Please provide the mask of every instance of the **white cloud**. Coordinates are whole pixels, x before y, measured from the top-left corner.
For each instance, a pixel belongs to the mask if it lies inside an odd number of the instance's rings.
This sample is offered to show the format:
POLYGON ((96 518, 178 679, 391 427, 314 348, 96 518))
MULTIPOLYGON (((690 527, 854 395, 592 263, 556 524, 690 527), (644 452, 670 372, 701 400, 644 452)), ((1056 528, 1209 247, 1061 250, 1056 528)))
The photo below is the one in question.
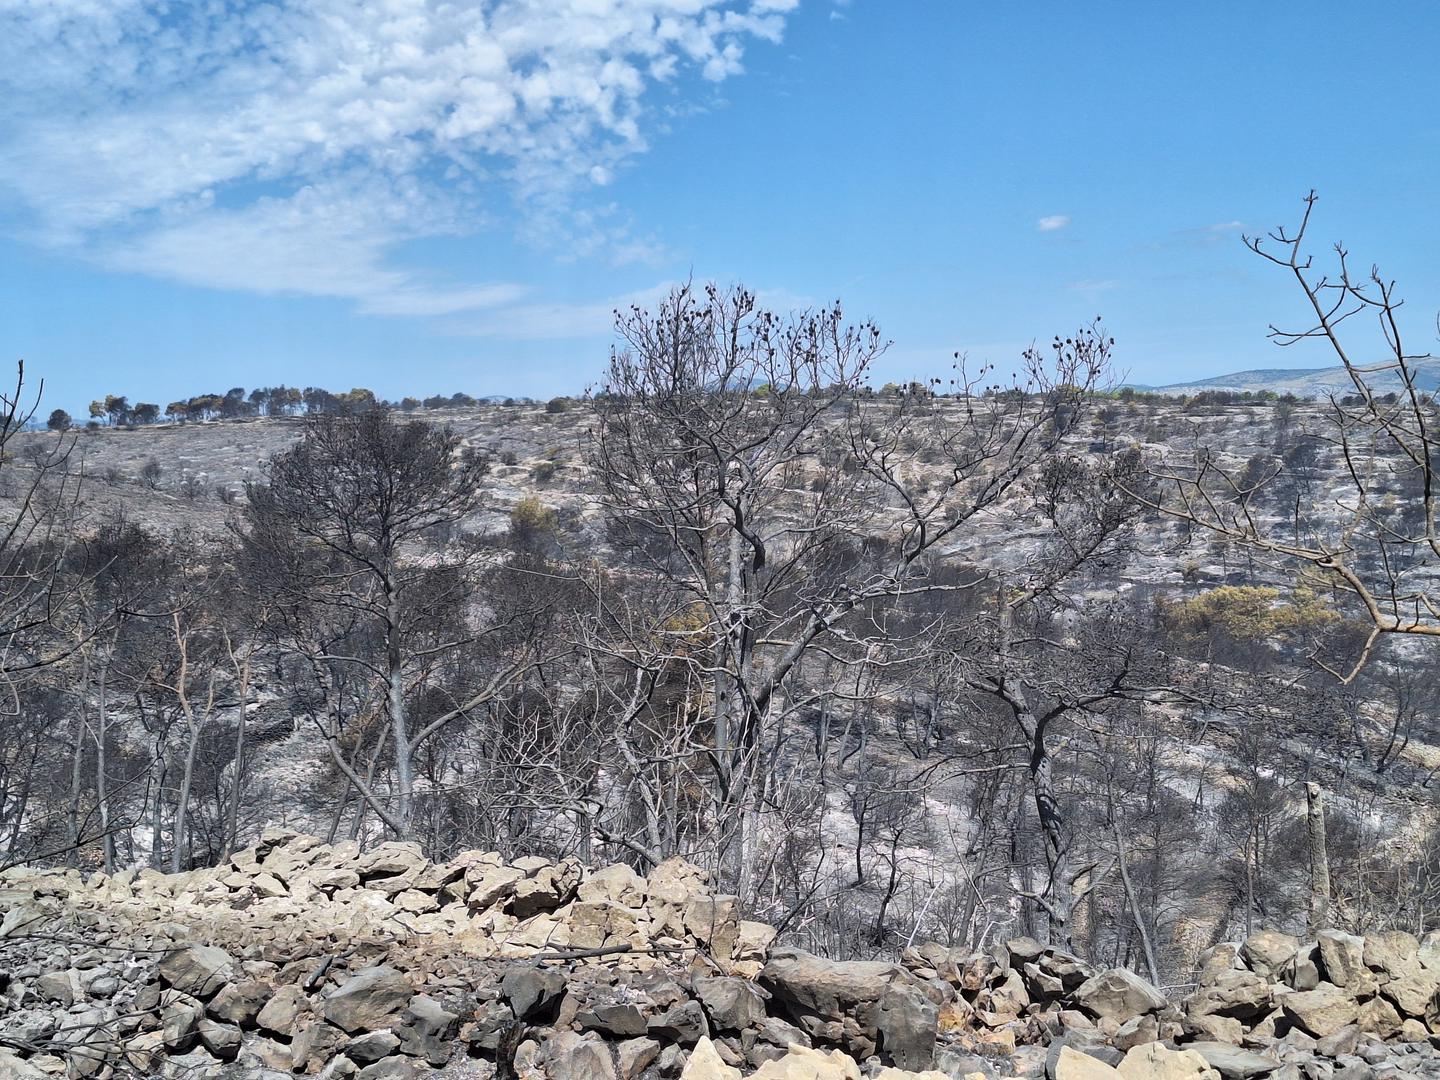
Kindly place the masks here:
MULTIPOLYGON (((457 336, 518 340, 581 339, 607 336, 614 327, 616 311, 625 312, 632 306, 653 310, 680 282, 664 281, 647 288, 608 298, 562 302, 538 302, 518 304, 482 314, 461 316, 442 324, 444 330, 457 336)), ((766 309, 783 313, 815 307, 815 299, 783 289, 757 289, 755 293, 757 302, 766 309)))
POLYGON ((597 301, 557 302, 542 302, 514 305, 503 310, 450 322, 444 329, 459 336, 513 340, 532 340, 579 339, 605 336, 613 328, 615 310, 623 310, 634 304, 644 307, 652 306, 670 290, 667 282, 639 292, 597 301))
POLYGON ((1071 222, 1070 216, 1062 214, 1055 214, 1040 218, 1036 223, 1037 230, 1043 232, 1051 232, 1065 229, 1071 222))
POLYGON ((376 313, 437 314, 488 308, 519 295, 515 285, 442 285, 392 262, 397 246, 415 238, 472 234, 518 204, 525 234, 575 250, 617 252, 622 260, 654 249, 653 240, 630 237, 624 216, 591 200, 626 160, 646 150, 647 90, 693 73, 715 82, 738 74, 748 42, 778 40, 796 0, 242 0, 0 0, 0 206, 10 201, 25 215, 28 238, 120 268, 207 286, 340 297, 376 313))
POLYGON ((1119 287, 1121 283, 1118 279, 1082 279, 1068 283, 1066 289, 1073 291, 1087 293, 1096 293, 1107 292, 1119 287))

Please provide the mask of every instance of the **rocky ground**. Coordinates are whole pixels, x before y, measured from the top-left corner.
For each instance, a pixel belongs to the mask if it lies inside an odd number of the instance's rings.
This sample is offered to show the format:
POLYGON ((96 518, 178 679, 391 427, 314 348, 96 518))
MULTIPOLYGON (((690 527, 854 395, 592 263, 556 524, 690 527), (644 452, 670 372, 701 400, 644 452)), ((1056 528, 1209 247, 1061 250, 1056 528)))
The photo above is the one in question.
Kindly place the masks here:
POLYGON ((712 892, 701 870, 673 859, 643 878, 622 864, 591 872, 578 865, 469 852, 445 864, 430 863, 414 845, 389 843, 368 851, 272 829, 223 866, 176 875, 130 870, 111 876, 15 868, 0 876, 0 1077, 177 1077, 273 1080, 292 1074, 365 1080, 409 1080, 423 1076, 510 1080, 860 1080, 993 1080, 1000 1077, 1342 1080, 1440 1075, 1440 935, 1321 933, 1310 943, 1269 931, 1206 953, 1193 985, 1163 993, 1126 969, 1096 971, 1064 951, 1022 938, 973 956, 925 943, 895 961, 834 962, 776 944, 774 928, 742 919, 733 898, 712 892))

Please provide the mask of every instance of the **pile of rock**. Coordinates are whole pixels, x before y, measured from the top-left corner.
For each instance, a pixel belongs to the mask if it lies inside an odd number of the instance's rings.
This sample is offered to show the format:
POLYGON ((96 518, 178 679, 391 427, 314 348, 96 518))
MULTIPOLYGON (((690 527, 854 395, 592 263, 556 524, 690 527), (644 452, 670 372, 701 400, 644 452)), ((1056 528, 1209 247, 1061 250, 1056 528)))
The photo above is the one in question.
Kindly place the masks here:
POLYGON ((840 989, 825 1001, 802 985, 802 969, 821 979, 828 965, 798 953, 770 952, 773 928, 738 918, 735 898, 713 892, 703 871, 678 859, 641 876, 625 865, 589 872, 577 864, 470 852, 441 865, 426 860, 414 844, 384 844, 370 851, 274 829, 222 866, 172 876, 146 871, 84 877, 75 871, 13 869, 0 876, 0 1077, 73 1076, 275 1077, 294 1074, 392 1080, 430 1073, 472 1077, 504 1075, 531 1080, 632 1080, 695 1073, 713 1056, 728 1068, 755 1069, 803 1059, 817 1041, 859 1048, 876 1063, 928 1062, 936 1012, 922 983, 897 965, 876 965, 875 985, 896 983, 892 993, 840 989), (772 1008, 772 988, 814 1005, 794 1022, 772 1008), (903 1006, 913 1000, 928 1006, 919 1025, 903 1006))
POLYGON ((220 867, 176 875, 129 871, 111 876, 19 868, 0 874, 0 1077, 169 1077, 264 1080, 303 1074, 333 1080, 408 1080, 425 1075, 512 1080, 902 1080, 993 1080, 1001 1077, 1334 1080, 1440 1075, 1440 936, 1322 934, 1309 942, 1269 932, 1206 953, 1189 994, 1166 996, 1127 969, 1095 970, 1070 953, 1022 937, 977 955, 928 943, 906 951, 900 961, 831 961, 777 945, 772 927, 739 918, 735 898, 714 892, 702 870, 675 859, 642 876, 624 865, 590 872, 577 864, 473 852, 433 864, 412 844, 384 844, 369 851, 276 829, 220 867))
POLYGON ((1273 1075, 1279 1080, 1440 1074, 1440 932, 1421 940, 1399 930, 1361 937, 1327 929, 1310 942, 1272 931, 1258 932, 1243 943, 1218 945, 1202 955, 1191 992, 1172 1000, 1128 969, 1094 970, 1073 955, 1022 937, 978 955, 926 944, 903 954, 907 970, 924 981, 944 983, 953 993, 936 1017, 939 1037, 935 1060, 958 1076, 962 1067, 987 1076, 1040 1075, 1075 1080, 1120 1075, 1199 1076, 1204 1068, 1229 1079, 1273 1075), (1189 1053, 1189 1058, 1157 1058, 1157 1046, 1189 1053))
POLYGON ((1281 1034, 1296 1027, 1317 1038, 1329 1037, 1351 1026, 1384 1039, 1419 1042, 1440 1029, 1440 934, 1429 934, 1423 942, 1401 930, 1361 937, 1327 929, 1308 942, 1280 933, 1262 931, 1240 945, 1223 945, 1211 950, 1203 959, 1198 979, 1200 986, 1184 1003, 1186 1031, 1229 1042, 1281 1034))
MULTIPOLYGON (((712 893, 701 870, 679 859, 664 863, 644 879, 622 864, 587 875, 577 863, 523 857, 508 864, 496 853, 469 852, 448 863, 430 863, 414 843, 386 843, 362 854, 354 843, 326 844, 313 837, 272 829, 257 846, 237 853, 223 866, 170 876, 144 869, 82 880, 78 874, 18 870, 6 874, 10 885, 45 895, 69 896, 118 925, 180 921, 208 940, 233 943, 258 959, 289 958, 315 951, 316 942, 404 942, 422 953, 427 941, 474 958, 523 957, 560 949, 700 950, 736 973, 757 973, 775 931, 766 925, 738 919, 735 898, 712 893)), ((15 908, 7 918, 22 921, 26 913, 15 908)))

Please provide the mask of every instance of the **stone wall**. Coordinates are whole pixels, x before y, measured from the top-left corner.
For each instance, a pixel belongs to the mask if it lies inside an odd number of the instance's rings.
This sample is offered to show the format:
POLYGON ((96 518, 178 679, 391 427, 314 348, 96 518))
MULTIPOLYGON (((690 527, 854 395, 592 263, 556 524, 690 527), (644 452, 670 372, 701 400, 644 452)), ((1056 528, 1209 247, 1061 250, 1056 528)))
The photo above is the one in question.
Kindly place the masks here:
POLYGON ((1430 1033, 1440 1029, 1440 940, 1387 932, 1364 939, 1328 930, 1311 943, 1269 932, 1208 952, 1192 986, 1166 995, 1125 969, 1097 971, 1062 951, 1022 938, 977 955, 923 944, 894 961, 834 962, 776 944, 773 928, 739 918, 735 898, 714 892, 702 870, 676 859, 642 876, 624 865, 589 871, 577 864, 470 852, 442 865, 427 861, 414 844, 385 844, 369 851, 272 829, 224 866, 177 875, 130 871, 110 876, 18 868, 0 876, 0 1077, 169 1077, 274 1080, 284 1076, 402 1080, 423 1076, 510 1080, 823 1080, 1034 1077, 1074 1080, 1114 1075, 1366 1080, 1370 1076, 1440 1075, 1430 1033))

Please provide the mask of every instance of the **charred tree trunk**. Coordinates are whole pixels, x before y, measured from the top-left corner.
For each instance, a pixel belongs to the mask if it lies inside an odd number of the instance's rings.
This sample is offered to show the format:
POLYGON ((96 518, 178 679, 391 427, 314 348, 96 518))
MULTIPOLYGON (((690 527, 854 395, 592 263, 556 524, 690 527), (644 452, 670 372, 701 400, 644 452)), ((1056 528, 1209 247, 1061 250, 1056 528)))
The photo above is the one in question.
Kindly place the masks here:
POLYGON ((1310 871, 1310 884, 1308 918, 1308 931, 1312 935, 1328 926, 1331 889, 1324 811, 1323 788, 1314 781, 1306 783, 1307 815, 1307 834, 1310 871))
POLYGON ((404 657, 401 640, 402 622, 399 592, 391 570, 384 583, 386 608, 385 613, 387 700, 394 749, 397 798, 395 814, 387 822, 398 834, 398 839, 407 840, 410 836, 414 782, 413 771, 414 749, 411 742, 406 709, 404 671, 404 657))

